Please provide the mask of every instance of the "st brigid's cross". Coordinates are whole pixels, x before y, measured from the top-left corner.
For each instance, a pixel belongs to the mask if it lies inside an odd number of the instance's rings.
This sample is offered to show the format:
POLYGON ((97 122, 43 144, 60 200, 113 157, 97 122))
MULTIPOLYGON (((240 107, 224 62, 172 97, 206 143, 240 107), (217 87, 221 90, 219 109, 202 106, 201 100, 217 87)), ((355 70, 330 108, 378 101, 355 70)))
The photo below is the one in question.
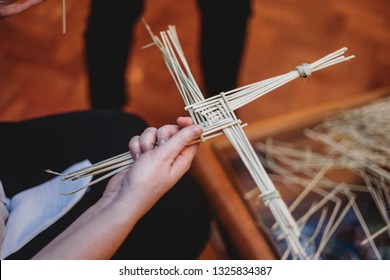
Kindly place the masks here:
MULTIPOLYGON (((145 25, 153 40, 152 45, 156 45, 161 52, 168 68, 180 92, 185 104, 186 108, 194 122, 202 126, 204 131, 199 141, 204 141, 210 138, 225 134, 241 158, 260 191, 262 200, 269 208, 281 232, 280 237, 285 239, 293 258, 304 259, 309 258, 300 240, 300 229, 285 203, 264 169, 260 161, 243 130, 244 125, 236 116, 234 111, 258 98, 283 85, 299 77, 306 78, 314 72, 338 63, 350 60, 355 56, 346 57, 342 55, 348 50, 343 48, 311 64, 302 64, 289 73, 268 79, 245 86, 205 99, 193 77, 184 55, 174 26, 169 26, 167 31, 160 32, 160 37, 154 35, 150 28, 145 25)), ((130 153, 127 152, 78 171, 65 175, 63 179, 74 179, 106 172, 110 172, 100 177, 83 188, 87 187, 129 167, 133 162, 130 153)), ((73 193, 81 189, 76 189, 73 193)))

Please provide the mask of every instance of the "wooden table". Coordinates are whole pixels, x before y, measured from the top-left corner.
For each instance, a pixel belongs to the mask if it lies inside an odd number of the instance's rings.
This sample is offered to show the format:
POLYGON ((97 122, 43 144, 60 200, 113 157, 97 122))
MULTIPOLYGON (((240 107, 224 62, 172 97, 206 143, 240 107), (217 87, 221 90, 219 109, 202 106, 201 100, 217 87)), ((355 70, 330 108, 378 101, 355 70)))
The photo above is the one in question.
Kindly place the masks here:
MULTIPOLYGON (((235 152, 231 147, 230 143, 225 137, 221 136, 201 144, 200 150, 195 159, 192 168, 193 173, 204 187, 210 204, 211 209, 221 229, 225 234, 237 255, 237 258, 244 259, 273 259, 278 258, 267 236, 263 231, 250 212, 242 196, 237 189, 237 182, 242 179, 237 177, 237 173, 233 170, 231 165, 226 164, 235 152)), ((335 113, 336 111, 359 106, 366 104, 390 93, 390 87, 388 87, 364 94, 359 95, 328 104, 320 104, 314 108, 276 117, 271 119, 263 120, 250 124, 244 129, 250 141, 267 137, 282 133, 289 133, 312 125, 335 113)))

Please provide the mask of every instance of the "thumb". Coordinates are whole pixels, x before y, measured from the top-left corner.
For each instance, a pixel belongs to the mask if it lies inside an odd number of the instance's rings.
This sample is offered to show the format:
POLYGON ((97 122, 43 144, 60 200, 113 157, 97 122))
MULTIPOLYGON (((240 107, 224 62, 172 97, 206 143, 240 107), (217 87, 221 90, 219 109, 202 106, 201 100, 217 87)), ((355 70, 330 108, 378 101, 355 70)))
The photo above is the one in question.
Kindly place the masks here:
POLYGON ((200 125, 192 125, 184 128, 179 131, 168 140, 163 146, 163 151, 161 151, 164 155, 165 156, 170 159, 173 160, 177 157, 184 148, 193 141, 200 137, 203 131, 200 125))

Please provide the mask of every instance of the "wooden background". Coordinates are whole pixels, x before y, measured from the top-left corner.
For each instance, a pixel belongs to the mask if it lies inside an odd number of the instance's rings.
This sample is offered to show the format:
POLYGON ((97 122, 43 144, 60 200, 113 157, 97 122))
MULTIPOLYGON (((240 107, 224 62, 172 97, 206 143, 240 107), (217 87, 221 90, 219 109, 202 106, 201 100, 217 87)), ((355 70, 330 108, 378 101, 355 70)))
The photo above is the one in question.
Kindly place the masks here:
MULTIPOLYGON (((295 0, 253 0, 253 14, 250 20, 247 42, 241 69, 239 83, 243 85, 288 72, 301 63, 313 61, 344 46, 350 49, 348 53, 357 55, 355 60, 316 73, 308 79, 297 80, 263 97, 240 111, 239 116, 246 122, 277 115, 352 95, 363 94, 369 90, 390 85, 390 0, 299 1, 295 0)), ((17 120, 68 111, 88 108, 86 78, 83 53, 83 36, 90 1, 67 0, 67 32, 64 36, 61 31, 61 1, 50 0, 19 15, 0 21, 0 120, 17 120)), ((179 95, 157 49, 140 50, 142 46, 150 42, 149 36, 140 22, 135 31, 135 42, 127 77, 132 101, 125 110, 141 115, 153 126, 175 121, 177 116, 185 114, 179 95)), ((199 72, 198 47, 199 16, 195 0, 148 0, 144 16, 155 32, 165 29, 168 24, 176 25, 187 58, 198 83, 203 85, 199 72)))

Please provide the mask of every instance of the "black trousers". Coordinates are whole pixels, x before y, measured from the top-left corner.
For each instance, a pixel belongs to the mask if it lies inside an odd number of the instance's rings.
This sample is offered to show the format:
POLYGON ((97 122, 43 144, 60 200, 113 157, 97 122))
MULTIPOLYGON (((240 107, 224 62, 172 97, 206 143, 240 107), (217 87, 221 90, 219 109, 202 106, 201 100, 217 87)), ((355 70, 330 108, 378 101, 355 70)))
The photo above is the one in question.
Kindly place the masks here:
MULTIPOLYGON (((133 136, 142 132, 146 127, 145 122, 136 116, 117 111, 107 110, 95 110, 83 112, 76 112, 17 122, 0 122, 0 179, 3 184, 6 195, 11 197, 19 192, 48 180, 53 176, 43 171, 48 168, 60 171, 77 162, 88 159, 93 163, 126 151, 129 139, 133 136)), ((193 259, 198 256, 208 239, 209 229, 209 215, 206 201, 201 188, 191 176, 185 175, 136 225, 131 233, 115 255, 113 259, 193 259)), ((79 203, 74 207, 63 217, 36 237, 20 250, 9 257, 9 259, 28 259, 33 256, 67 227, 80 215, 100 198, 104 190, 107 180, 91 187, 79 203)))
MULTIPOLYGON (((85 35, 85 43, 86 61, 88 73, 90 94, 90 102, 93 108, 119 108, 126 104, 129 96, 126 92, 126 70, 132 39, 133 29, 144 9, 144 0, 117 0, 113 1, 101 0, 93 0, 91 6, 87 29, 85 35)), ((245 42, 248 19, 251 13, 251 0, 197 0, 201 18, 201 33, 200 54, 203 78, 205 85, 206 95, 211 96, 236 87, 240 63, 245 42)))

